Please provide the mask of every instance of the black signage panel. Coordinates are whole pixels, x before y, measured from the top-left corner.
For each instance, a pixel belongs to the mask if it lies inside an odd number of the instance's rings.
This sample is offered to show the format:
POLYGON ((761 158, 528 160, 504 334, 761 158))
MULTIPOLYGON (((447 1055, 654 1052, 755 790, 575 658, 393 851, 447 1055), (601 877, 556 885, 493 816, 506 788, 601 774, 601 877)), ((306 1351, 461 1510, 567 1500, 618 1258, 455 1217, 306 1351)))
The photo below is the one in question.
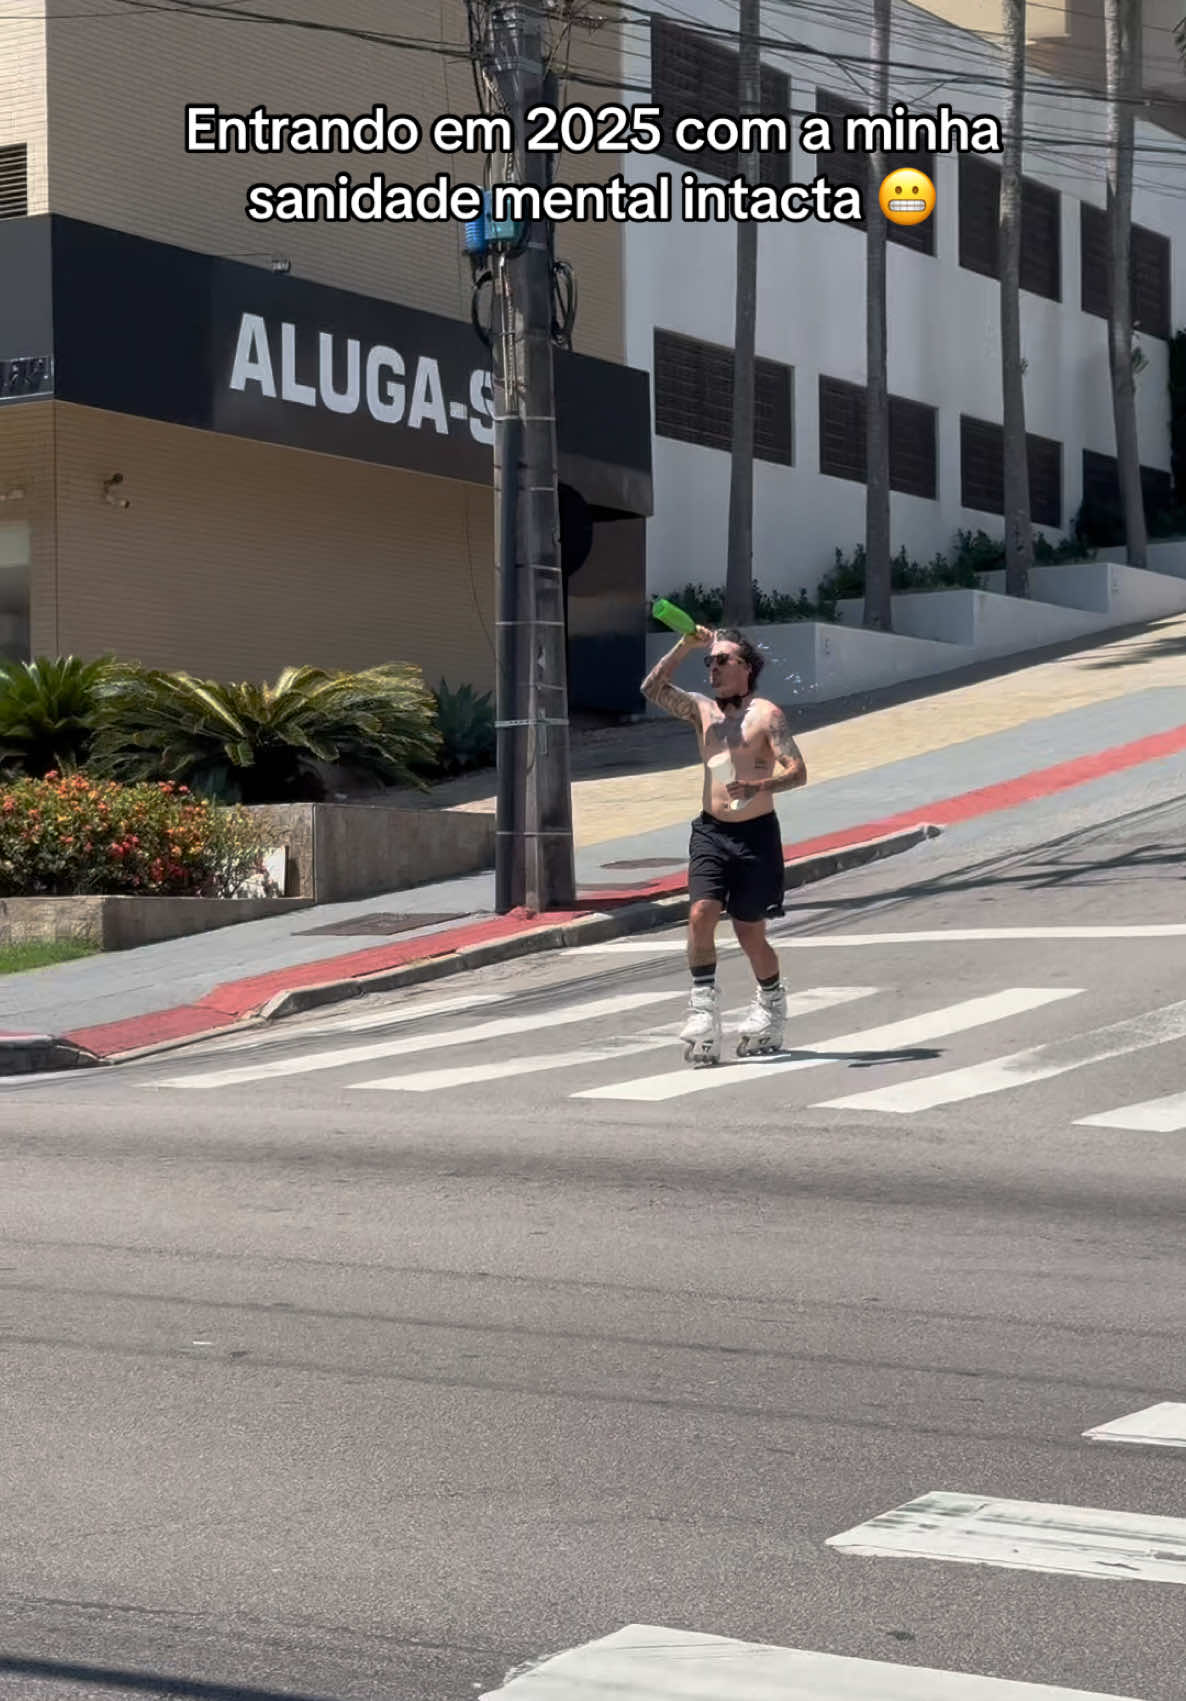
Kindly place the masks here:
POLYGON ((492 475, 493 401, 487 352, 470 326, 392 304, 221 261, 214 267, 211 311, 212 429, 473 482, 489 481, 492 475))
MULTIPOLYGON (((52 221, 56 395, 66 401, 470 482, 489 483, 492 477, 493 401, 489 354, 469 324, 384 301, 55 216, 52 221)), ((556 351, 557 431, 562 473, 595 502, 635 513, 652 512, 649 374, 563 351, 556 351)))

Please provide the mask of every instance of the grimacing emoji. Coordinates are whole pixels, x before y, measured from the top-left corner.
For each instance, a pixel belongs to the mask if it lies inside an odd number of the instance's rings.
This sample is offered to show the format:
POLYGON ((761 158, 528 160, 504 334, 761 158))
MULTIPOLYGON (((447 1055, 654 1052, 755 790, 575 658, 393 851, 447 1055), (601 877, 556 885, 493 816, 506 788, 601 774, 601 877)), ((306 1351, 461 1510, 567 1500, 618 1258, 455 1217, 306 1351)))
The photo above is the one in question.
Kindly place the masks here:
POLYGON ((884 178, 879 191, 879 204, 887 219, 899 225, 914 225, 923 222, 934 210, 936 195, 934 184, 927 175, 910 167, 895 169, 884 178))

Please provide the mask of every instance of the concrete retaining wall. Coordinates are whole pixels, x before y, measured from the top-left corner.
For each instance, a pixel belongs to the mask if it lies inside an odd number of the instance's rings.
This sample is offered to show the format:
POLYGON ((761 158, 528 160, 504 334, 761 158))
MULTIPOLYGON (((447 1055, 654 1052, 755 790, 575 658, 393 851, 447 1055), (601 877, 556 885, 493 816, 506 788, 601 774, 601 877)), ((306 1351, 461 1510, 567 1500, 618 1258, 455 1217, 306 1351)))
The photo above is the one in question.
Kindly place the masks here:
MULTIPOLYGON (((955 644, 929 641, 918 637, 867 631, 859 625, 860 613, 854 626, 807 621, 747 628, 748 637, 766 653, 767 663, 759 688, 763 695, 783 704, 826 701, 971 664, 977 659, 975 652, 955 644)), ((682 689, 708 693, 708 677, 703 664, 704 650, 687 656, 673 675, 673 682, 682 689)), ((675 643, 674 633, 669 641, 662 635, 648 635, 647 665, 650 670, 675 643)), ((651 715, 664 712, 648 704, 651 715)))
POLYGON ((14 898, 0 899, 0 944, 71 941, 85 942, 105 951, 123 950, 311 907, 306 899, 232 899, 110 895, 14 898))
POLYGON ((451 810, 402 810, 376 802, 275 804, 253 807, 250 812, 265 822, 270 843, 287 849, 285 897, 310 899, 320 904, 354 900, 491 869, 495 860, 496 818, 490 814, 451 810))
MULTIPOLYGON (((1181 577, 1186 575, 1186 538, 1150 541, 1147 545, 1147 570, 1157 573, 1181 577)), ((1127 546, 1120 545, 1100 548, 1096 552, 1097 558, 1124 565, 1127 561, 1127 546)))
MULTIPOLYGON (((1100 551, 1096 561, 1034 567, 1031 576, 1031 597, 1022 600, 1004 596, 1004 570, 983 575, 982 589, 951 588, 895 594, 892 598, 893 632, 883 633, 863 629, 864 598, 842 599, 837 605, 837 624, 809 621, 747 627, 748 637, 767 653, 768 663, 759 689, 783 705, 828 701, 1000 657, 1060 643, 1186 611, 1186 539, 1149 545, 1149 569, 1135 569, 1113 559, 1125 551, 1100 551)), ((702 650, 686 656, 672 678, 681 689, 708 693, 702 650)), ((646 666, 650 670, 674 645, 675 634, 647 633, 646 666)), ((648 704, 648 715, 663 713, 648 704)))
MULTIPOLYGON (((1186 611, 1186 556, 1184 552, 1180 577, 1154 568, 1142 569, 1110 561, 1035 566, 1029 573, 1031 599, 1109 616, 1111 625, 1133 625, 1186 611)), ((1005 573, 1001 570, 984 575, 984 590, 1004 593, 1005 573)), ((1168 566, 1171 558, 1164 554, 1158 558, 1168 566)))
MULTIPOLYGON (((977 660, 1043 647, 1097 632, 1111 623, 1106 617, 1033 599, 1015 599, 995 592, 958 588, 897 594, 892 597, 892 619, 895 635, 909 635, 969 647, 977 660)), ((861 622, 864 599, 847 599, 837 604, 837 613, 846 621, 861 622)))

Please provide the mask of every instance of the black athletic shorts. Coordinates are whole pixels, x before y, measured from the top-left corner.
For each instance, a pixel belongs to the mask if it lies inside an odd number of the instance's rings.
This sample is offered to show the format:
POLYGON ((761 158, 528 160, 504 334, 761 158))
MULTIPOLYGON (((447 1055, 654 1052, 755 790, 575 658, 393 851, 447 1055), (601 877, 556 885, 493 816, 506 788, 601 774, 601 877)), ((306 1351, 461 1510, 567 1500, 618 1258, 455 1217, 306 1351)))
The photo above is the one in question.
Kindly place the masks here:
POLYGON ((692 903, 699 899, 716 899, 733 919, 750 923, 784 914, 785 878, 780 825, 777 813, 772 811, 749 821, 725 823, 705 812, 692 822, 689 849, 689 895, 692 903))

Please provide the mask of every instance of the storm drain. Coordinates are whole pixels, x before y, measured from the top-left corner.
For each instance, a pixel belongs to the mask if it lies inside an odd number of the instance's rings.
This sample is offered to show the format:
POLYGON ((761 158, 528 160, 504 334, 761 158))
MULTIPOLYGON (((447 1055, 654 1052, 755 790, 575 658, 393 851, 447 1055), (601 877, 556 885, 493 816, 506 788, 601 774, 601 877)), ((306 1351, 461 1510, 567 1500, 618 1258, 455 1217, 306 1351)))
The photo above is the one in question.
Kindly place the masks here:
POLYGON ((377 912, 362 915, 316 928, 301 931, 301 936, 388 936, 435 925, 468 919, 467 914, 401 914, 377 912))

